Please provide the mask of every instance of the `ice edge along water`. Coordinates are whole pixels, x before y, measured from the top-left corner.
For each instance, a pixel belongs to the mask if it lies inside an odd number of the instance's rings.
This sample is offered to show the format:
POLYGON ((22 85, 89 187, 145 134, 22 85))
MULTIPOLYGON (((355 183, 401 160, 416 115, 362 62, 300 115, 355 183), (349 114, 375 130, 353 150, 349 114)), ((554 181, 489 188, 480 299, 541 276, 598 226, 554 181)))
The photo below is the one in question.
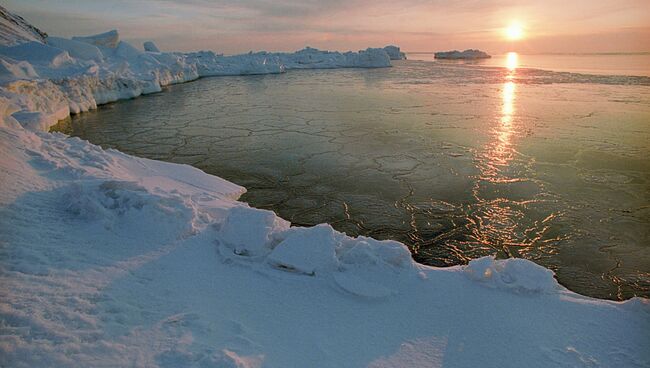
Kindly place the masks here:
POLYGON ((496 260, 489 257, 474 260, 467 266, 441 269, 415 264, 407 248, 399 242, 347 237, 325 224, 309 228, 294 227, 271 212, 254 209, 236 200, 246 189, 191 167, 138 158, 45 130, 58 120, 112 101, 158 91, 165 85, 212 75, 275 73, 294 68, 390 66, 388 53, 399 58, 399 50, 370 49, 359 53, 328 53, 309 48, 292 54, 256 53, 226 57, 209 52, 161 54, 152 43, 142 52, 120 40, 117 32, 72 39, 47 37, 3 9, 0 39, 7 45, 0 48, 0 180, 0 365, 5 366, 318 367, 547 366, 649 366, 650 302, 640 297, 621 303, 582 297, 558 285, 551 271, 523 259, 496 260))

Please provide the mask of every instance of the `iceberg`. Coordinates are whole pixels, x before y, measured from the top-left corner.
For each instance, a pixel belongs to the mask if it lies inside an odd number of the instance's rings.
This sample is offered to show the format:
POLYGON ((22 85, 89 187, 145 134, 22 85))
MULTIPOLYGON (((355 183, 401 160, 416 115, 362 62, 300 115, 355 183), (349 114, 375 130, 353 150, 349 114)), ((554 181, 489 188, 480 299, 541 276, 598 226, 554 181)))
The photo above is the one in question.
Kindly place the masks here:
POLYGON ((391 60, 406 60, 406 55, 403 51, 402 53, 399 46, 390 45, 384 47, 384 51, 388 54, 391 60))
POLYGON ((139 158, 46 130, 59 120, 108 102, 158 91, 162 86, 212 75, 271 73, 310 67, 374 67, 391 65, 385 49, 370 49, 357 53, 338 53, 307 49, 294 53, 254 53, 227 57, 210 52, 189 53, 143 52, 111 35, 72 40, 27 40, 16 24, 0 56, 0 184, 0 366, 15 367, 353 367, 521 366, 534 367, 603 366, 648 366, 647 335, 650 325, 650 300, 639 298, 618 302, 583 297, 559 286, 551 271, 526 260, 481 258, 465 266, 438 268, 416 264, 406 246, 398 242, 346 236, 325 224, 313 227, 294 226, 271 211, 255 209, 237 200, 246 189, 190 166, 139 158))
POLYGON ((461 52, 457 50, 442 52, 438 52, 434 53, 435 59, 450 59, 454 60, 459 59, 467 59, 471 60, 476 59, 482 59, 491 58, 491 56, 485 52, 475 49, 468 49, 461 52))

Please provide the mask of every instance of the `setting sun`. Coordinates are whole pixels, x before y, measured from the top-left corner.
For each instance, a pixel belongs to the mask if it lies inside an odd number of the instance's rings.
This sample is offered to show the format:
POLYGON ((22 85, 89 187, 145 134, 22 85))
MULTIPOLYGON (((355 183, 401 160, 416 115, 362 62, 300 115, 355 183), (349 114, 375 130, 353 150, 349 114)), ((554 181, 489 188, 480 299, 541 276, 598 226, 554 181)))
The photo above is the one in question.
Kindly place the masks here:
POLYGON ((513 22, 515 23, 510 24, 505 30, 505 35, 508 40, 512 40, 513 41, 518 40, 523 38, 524 34, 522 25, 519 23, 513 22))

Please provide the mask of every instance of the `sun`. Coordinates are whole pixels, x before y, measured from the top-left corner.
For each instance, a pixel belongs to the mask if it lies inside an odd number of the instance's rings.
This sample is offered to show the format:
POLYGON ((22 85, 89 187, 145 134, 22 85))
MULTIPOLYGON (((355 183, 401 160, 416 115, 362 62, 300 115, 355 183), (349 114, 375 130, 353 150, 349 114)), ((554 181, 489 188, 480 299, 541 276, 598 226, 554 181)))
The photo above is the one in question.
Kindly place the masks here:
POLYGON ((523 28, 521 24, 517 22, 513 22, 506 28, 505 29, 505 35, 508 40, 514 41, 522 39, 524 37, 524 33, 523 28))

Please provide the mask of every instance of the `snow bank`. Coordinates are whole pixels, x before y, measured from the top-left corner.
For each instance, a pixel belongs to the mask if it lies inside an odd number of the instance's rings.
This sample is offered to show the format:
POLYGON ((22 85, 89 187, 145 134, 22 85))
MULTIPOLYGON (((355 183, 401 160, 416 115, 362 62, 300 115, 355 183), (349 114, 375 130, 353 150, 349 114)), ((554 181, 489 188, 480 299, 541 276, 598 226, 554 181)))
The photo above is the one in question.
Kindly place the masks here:
POLYGON ((87 36, 81 36, 73 37, 72 40, 75 41, 87 43, 92 45, 105 47, 109 48, 113 48, 117 47, 119 40, 119 35, 117 30, 112 30, 107 32, 95 35, 87 36))
POLYGON ((483 257, 483 258, 472 260, 464 270, 470 279, 477 281, 488 287, 512 290, 516 292, 549 292, 557 290, 559 286, 554 278, 554 273, 550 270, 523 259, 517 259, 497 260, 493 257, 483 257))
POLYGON ((276 241, 277 234, 289 228, 290 223, 277 217, 273 212, 253 209, 241 206, 237 206, 229 211, 229 213, 221 228, 221 234, 220 238, 224 245, 238 255, 247 257, 264 256, 268 254, 272 249, 276 241))
POLYGON ((461 52, 457 50, 442 52, 437 52, 433 55, 437 59, 478 59, 491 58, 490 55, 482 51, 474 49, 468 49, 461 52))
POLYGON ((185 54, 187 62, 196 65, 198 72, 200 76, 244 75, 265 74, 275 74, 285 72, 286 68, 276 56, 265 52, 253 53, 240 55, 228 56, 217 54, 211 51, 201 51, 185 54))
POLYGON ((153 41, 147 41, 143 43, 143 47, 145 51, 159 53, 160 51, 153 41))
POLYGON ((72 59, 67 51, 38 42, 34 41, 29 42, 7 47, 5 46, 0 46, 0 55, 5 57, 28 62, 32 64, 37 64, 47 68, 55 69, 60 67, 67 63, 72 63, 72 59))
POLYGON ((288 69, 296 69, 319 68, 323 69, 332 68, 365 67, 386 67, 390 66, 390 58, 384 49, 370 48, 356 52, 348 52, 344 53, 323 51, 309 47, 304 49, 293 53, 281 53, 271 54, 279 59, 284 66, 288 69))
POLYGON ((96 46, 83 42, 76 41, 58 37, 49 37, 45 40, 47 44, 56 48, 67 51, 71 57, 83 60, 91 60, 97 62, 101 62, 103 58, 101 51, 96 46))
POLYGON ((15 117, 22 123, 30 128, 45 129, 64 116, 61 101, 67 102, 69 113, 77 113, 93 109, 98 105, 122 99, 133 98, 143 94, 158 92, 166 85, 190 81, 202 77, 213 76, 281 73, 289 69, 360 67, 390 67, 390 58, 384 49, 369 49, 355 53, 328 52, 309 48, 293 53, 273 53, 263 52, 226 56, 209 51, 186 53, 162 52, 151 42, 146 42, 145 51, 139 50, 128 43, 120 40, 118 31, 114 30, 101 34, 68 39, 57 37, 48 37, 42 41, 22 40, 15 37, 15 42, 7 42, 8 46, 0 46, 0 82, 4 87, 3 96, 10 98, 16 98, 21 109, 15 117), (47 80, 46 93, 42 93, 35 89, 24 88, 25 83, 40 84, 42 79, 47 80), (43 106, 44 95, 56 95, 55 108, 43 106), (7 93, 17 89, 21 91, 17 94, 7 93))
POLYGON ((276 72, 285 67, 377 66, 386 64, 389 55, 380 48, 357 53, 330 53, 307 49, 294 54, 261 53, 229 57, 208 53, 191 54, 140 52, 109 34, 87 39, 103 56, 70 40, 46 45, 15 39, 21 53, 2 54, 3 83, 0 89, 0 183, 0 366, 21 367, 123 367, 440 367, 501 366, 505 367, 648 366, 647 332, 650 328, 650 301, 638 298, 621 303, 582 297, 556 284, 552 272, 526 260, 481 258, 466 266, 441 269, 415 264, 404 244, 362 237, 352 238, 325 225, 295 228, 272 212, 251 208, 237 200, 245 189, 192 167, 133 157, 74 138, 44 132, 52 122, 104 102, 159 90, 161 85, 197 78, 201 73, 276 72))

